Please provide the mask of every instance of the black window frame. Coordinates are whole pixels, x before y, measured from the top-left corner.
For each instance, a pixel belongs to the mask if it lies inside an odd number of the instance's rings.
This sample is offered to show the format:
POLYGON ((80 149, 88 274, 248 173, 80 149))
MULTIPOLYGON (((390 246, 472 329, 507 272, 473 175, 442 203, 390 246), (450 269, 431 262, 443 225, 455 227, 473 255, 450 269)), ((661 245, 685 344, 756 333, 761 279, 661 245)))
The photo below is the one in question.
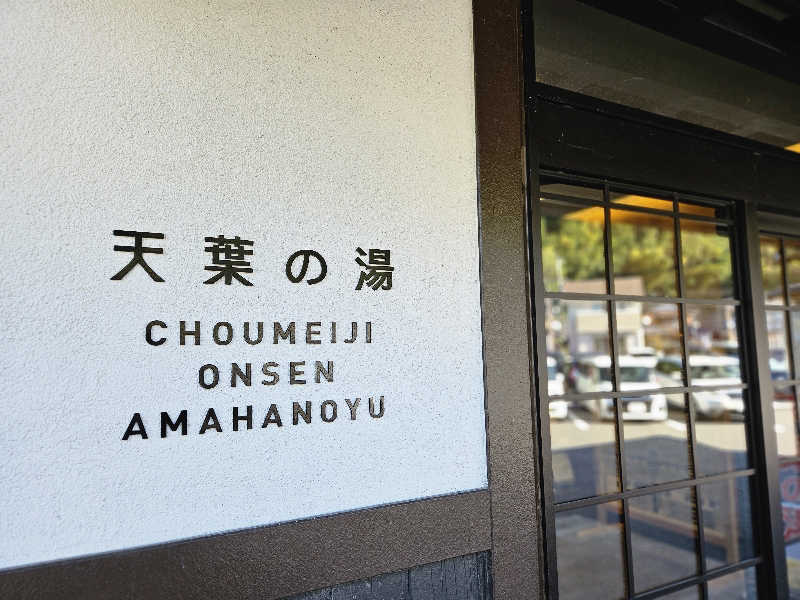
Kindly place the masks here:
MULTIPOLYGON (((740 390, 745 394, 749 393, 748 381, 752 374, 748 372, 744 344, 739 345, 741 363, 744 368, 742 383, 711 386, 693 384, 690 367, 687 319, 687 308, 694 306, 730 306, 735 308, 738 334, 743 330, 741 293, 742 265, 735 228, 737 208, 733 202, 725 202, 641 186, 630 186, 611 181, 555 172, 539 168, 539 183, 561 183, 602 189, 603 201, 568 198, 574 206, 601 207, 604 212, 605 233, 604 240, 606 294, 563 292, 543 289, 541 295, 546 299, 577 300, 591 300, 606 303, 611 342, 612 380, 617 382, 616 391, 585 392, 552 396, 576 401, 595 398, 613 398, 615 405, 616 458, 621 488, 617 491, 579 499, 557 500, 551 496, 548 500, 554 514, 612 502, 621 502, 625 555, 627 596, 636 600, 661 597, 666 594, 701 585, 712 579, 761 564, 763 560, 757 549, 756 556, 717 568, 706 569, 702 492, 703 484, 748 479, 751 497, 755 498, 759 493, 751 441, 754 432, 747 431, 748 467, 719 473, 698 476, 695 464, 697 440, 695 433, 696 416, 693 403, 688 400, 690 393, 712 389, 740 390), (682 342, 683 384, 672 388, 654 386, 651 392, 683 394, 686 399, 690 469, 688 478, 640 487, 631 487, 628 480, 622 402, 632 392, 621 389, 619 340, 616 315, 617 303, 627 301, 674 304, 678 309, 682 342), (632 522, 628 502, 635 498, 679 489, 691 489, 695 500, 696 552, 699 567, 697 575, 637 593, 632 565, 632 522), (672 218, 674 230, 674 260, 678 282, 676 295, 667 297, 644 295, 630 296, 616 293, 612 241, 612 210, 622 210, 643 215, 662 215, 672 218), (692 298, 687 295, 681 249, 681 221, 694 221, 725 227, 730 237, 731 257, 733 269, 733 297, 713 299, 692 298), (617 191, 664 199, 671 197, 672 211, 632 206, 613 202, 611 194, 617 191), (679 210, 680 204, 692 201, 717 205, 733 214, 730 218, 715 218, 692 215, 679 210)), ((535 210, 544 199, 568 200, 542 191, 532 202, 535 210)), ((551 397, 545 387, 540 392, 540 407, 548 406, 551 397)), ((749 517, 754 526, 761 520, 755 509, 749 517)), ((552 470, 545 470, 545 477, 552 478, 552 470)), ((531 231, 537 228, 537 220, 532 220, 531 231)), ((541 252, 533 247, 534 256, 541 256, 541 252)), ((551 479, 548 483, 548 494, 553 484, 551 479)))
MULTIPOLYGON (((541 259, 539 192, 540 176, 554 176, 644 189, 661 195, 665 192, 732 202, 737 209, 733 226, 738 242, 733 246, 734 276, 739 286, 740 309, 738 319, 743 372, 749 385, 748 441, 752 473, 751 512, 762 515, 758 529, 754 529, 757 557, 750 565, 744 563, 705 573, 668 588, 672 591, 687 588, 740 567, 756 566, 759 598, 789 598, 778 479, 779 469, 774 429, 773 390, 769 369, 765 306, 761 279, 758 208, 765 208, 788 215, 795 213, 793 183, 800 172, 800 160, 789 153, 717 132, 535 83, 532 53, 526 51, 526 152, 528 180, 528 237, 531 274, 532 345, 535 365, 537 399, 547 398, 546 349, 543 317, 545 293, 541 259)), ((549 410, 546 401, 537 400, 536 411, 541 488, 546 597, 558 599, 553 490, 550 445, 549 410)), ((629 597, 639 599, 660 597, 668 591, 666 587, 629 597)), ((703 599, 708 595, 706 586, 702 586, 703 599)))

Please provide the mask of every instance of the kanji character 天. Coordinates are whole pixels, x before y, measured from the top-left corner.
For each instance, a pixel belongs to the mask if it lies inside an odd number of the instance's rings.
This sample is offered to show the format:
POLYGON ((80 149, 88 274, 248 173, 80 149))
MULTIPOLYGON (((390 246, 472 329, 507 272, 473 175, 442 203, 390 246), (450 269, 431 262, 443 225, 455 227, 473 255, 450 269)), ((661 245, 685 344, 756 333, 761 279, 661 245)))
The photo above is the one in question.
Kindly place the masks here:
POLYGON ((128 264, 112 277, 111 280, 122 280, 136 265, 140 265, 154 281, 159 282, 165 281, 145 262, 144 257, 144 253, 159 254, 163 254, 163 248, 153 248, 143 246, 143 239, 147 238, 152 239, 164 239, 164 233, 141 232, 122 230, 113 230, 113 236, 130 237, 134 238, 134 246, 113 245, 114 251, 127 252, 132 252, 133 256, 128 264))

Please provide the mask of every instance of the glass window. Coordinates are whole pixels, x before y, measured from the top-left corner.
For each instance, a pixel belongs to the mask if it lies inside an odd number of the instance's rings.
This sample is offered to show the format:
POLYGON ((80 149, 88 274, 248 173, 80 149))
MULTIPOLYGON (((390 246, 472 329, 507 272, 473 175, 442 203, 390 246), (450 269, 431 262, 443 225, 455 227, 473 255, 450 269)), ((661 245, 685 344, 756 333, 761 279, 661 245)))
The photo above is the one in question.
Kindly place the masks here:
POLYGON ((688 415, 686 409, 684 394, 665 395, 660 393, 655 393, 645 397, 622 397, 624 431, 625 463, 627 476, 626 484, 629 489, 667 482, 689 479, 688 415), (667 398, 671 398, 666 416, 662 419, 654 418, 656 409, 652 405, 657 402, 662 402, 666 405, 667 398))
POLYGON ((755 568, 752 567, 747 569, 734 572, 724 576, 712 579, 708 583, 708 600, 758 600, 756 576, 755 568))
POLYGON ((769 305, 781 305, 785 304, 784 295, 784 277, 781 253, 781 243, 779 239, 775 239, 762 237, 760 241, 761 263, 765 303, 769 305))
POLYGON ((767 311, 766 317, 769 351, 769 366, 772 380, 776 382, 784 381, 792 378, 792 374, 789 363, 789 354, 787 338, 787 320, 788 314, 783 311, 767 311))
POLYGON ((747 390, 740 363, 739 310, 732 274, 730 206, 697 205, 683 197, 613 190, 603 199, 600 186, 582 192, 574 182, 554 183, 543 177, 542 257, 545 276, 544 323, 547 357, 549 419, 559 588, 562 598, 618 598, 658 589, 663 597, 697 598, 701 588, 679 582, 753 554, 748 496, 737 487, 748 464, 745 394, 747 390), (703 527, 705 542, 700 548, 697 515, 710 515, 703 527), (676 489, 655 492, 647 487, 675 482, 676 489), (722 478, 711 483, 699 483, 695 478, 713 474, 722 478), (733 494, 732 499, 719 492, 722 488, 733 494))
POLYGON ((585 293, 598 293, 603 294, 607 293, 604 241, 604 211, 602 207, 588 207, 559 202, 542 202, 542 260, 545 286, 546 290, 585 293))
POLYGON ((702 506, 706 565, 707 569, 720 567, 754 557, 754 546, 751 520, 752 516, 750 502, 750 479, 746 477, 711 482, 700 486, 700 495, 702 506))
POLYGON ((616 451, 616 432, 614 418, 614 400, 594 400, 576 401, 556 400, 561 405, 550 404, 551 457, 552 461, 554 500, 560 502, 597 496, 618 491, 620 487, 616 451), (611 419, 599 416, 593 403, 604 403, 612 415, 611 419))
POLYGON ((603 189, 600 187, 593 187, 589 185, 572 185, 561 182, 543 182, 540 186, 540 193, 543 198, 566 198, 592 200, 600 202, 603 201, 603 189))
POLYGON ((612 209, 610 212, 611 224, 615 293, 619 295, 641 295, 663 297, 673 297, 677 295, 677 274, 675 266, 674 218, 646 213, 612 209))
MULTIPOLYGON (((615 303, 618 348, 622 381, 633 383, 651 382, 650 387, 669 387, 682 386, 684 368, 682 354, 682 341, 679 308, 677 304, 619 301, 615 303), (626 377, 626 372, 638 366, 639 380, 626 377)), ((630 389, 638 389, 643 386, 627 386, 630 389)), ((626 391, 626 385, 621 390, 626 391)))
POLYGON ((638 593, 675 581, 698 574, 696 508, 693 488, 682 489, 632 498, 627 502, 630 515, 634 579, 638 593))
POLYGON ((729 219, 733 216, 729 205, 706 205, 694 203, 687 203, 679 202, 679 212, 685 215, 689 215, 705 217, 715 219, 729 219))
POLYGON ((769 348, 769 360, 774 396, 773 408, 775 421, 774 425, 779 461, 779 476, 783 525, 783 537, 786 549, 788 578, 791 597, 800 597, 800 441, 798 437, 798 400, 797 387, 800 361, 800 311, 796 310, 800 297, 800 241, 790 238, 765 236, 760 239, 761 247, 763 284, 765 291, 767 332, 769 348), (788 286, 788 291, 784 284, 784 273, 788 286), (789 306, 784 300, 788 296, 789 306), (781 292, 774 291, 778 286, 781 292))
POLYGON ((786 263, 785 268, 789 289, 790 304, 795 305, 800 303, 800 241, 792 240, 784 240, 784 250, 786 263))
POLYGON ((795 388, 791 386, 774 386, 774 401, 773 405, 775 421, 775 430, 777 441, 778 454, 780 459, 791 459, 800 455, 798 449, 797 405, 795 395, 795 388))
POLYGON ((726 227, 710 223, 681 219, 682 258, 684 277, 684 296, 690 298, 733 298, 733 286, 730 238, 726 227))
POLYGON ((689 361, 689 373, 692 384, 710 386, 736 385, 741 383, 740 354, 738 336, 736 307, 732 305, 714 305, 700 304, 686 306, 686 319, 689 361))
POLYGON ((549 404, 554 495, 557 502, 589 497, 616 491, 620 488, 616 454, 615 401, 611 398, 570 399, 557 397, 612 390, 612 370, 609 340, 608 303, 603 301, 584 301, 545 299, 548 358, 548 389, 551 399, 549 404))
POLYGON ((682 357, 670 356, 666 356, 658 358, 655 368, 657 377, 665 387, 677 387, 681 386, 685 383, 684 376, 684 370, 682 357))
POLYGON ((786 551, 788 576, 791 598, 800 597, 800 459, 795 458, 787 461, 783 460, 780 466, 779 479, 783 525, 783 535, 786 551))
POLYGON ((610 198, 611 202, 624 205, 635 206, 664 211, 673 211, 674 205, 673 200, 661 199, 649 196, 645 196, 634 193, 618 192, 610 192, 610 198))
POLYGON ((548 366, 553 365, 556 369, 556 379, 548 382, 548 388, 552 396, 562 393, 583 393, 612 390, 612 369, 609 336, 608 303, 604 301, 545 299, 545 315, 547 335, 548 366), (564 375, 560 379, 558 373, 564 375))
POLYGON ((660 597, 660 600, 701 600, 702 596, 702 592, 700 588, 696 586, 686 588, 676 592, 660 597))
POLYGON ((623 562, 624 537, 621 505, 618 501, 562 512, 556 515, 556 526, 559 600, 585 600, 588 592, 593 598, 616 599, 625 596, 625 566, 623 562))
POLYGON ((697 476, 710 475, 749 468, 747 448, 747 437, 745 425, 741 412, 737 413, 743 403, 741 390, 723 390, 721 391, 695 391, 690 394, 695 406, 696 421, 695 426, 695 467, 697 476))

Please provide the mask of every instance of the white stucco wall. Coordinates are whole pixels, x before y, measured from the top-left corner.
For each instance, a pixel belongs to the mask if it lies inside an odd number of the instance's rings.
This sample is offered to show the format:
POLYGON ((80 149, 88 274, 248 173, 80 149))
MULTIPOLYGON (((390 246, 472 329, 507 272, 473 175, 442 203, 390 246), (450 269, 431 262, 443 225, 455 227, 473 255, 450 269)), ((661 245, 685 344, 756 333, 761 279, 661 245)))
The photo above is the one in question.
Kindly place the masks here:
POLYGON ((0 319, 0 489, 0 568, 132 547, 486 486, 486 468, 480 333, 471 1, 466 0, 418 1, 88 1, 38 2, 10 0, 0 5, 0 319), (242 321, 293 321, 373 322, 373 344, 247 345, 240 339, 242 321), (252 286, 206 284, 204 235, 238 235, 254 241, 252 286), (257 383, 263 361, 280 362, 282 382, 275 386, 199 388, 196 371, 201 364, 253 363, 257 383), (131 241, 111 236, 114 229, 164 232, 163 255, 146 257, 165 282, 156 284, 138 267, 120 282, 109 280, 131 257, 112 248, 131 241), (355 247, 391 249, 395 277, 392 291, 356 290, 355 247), (319 285, 293 284, 283 275, 287 256, 306 247, 319 251, 328 260, 328 277, 319 285), (284 366, 291 360, 335 360, 335 383, 290 387, 284 366), (189 436, 158 437, 159 413, 189 410, 189 436), (180 320, 203 322, 201 346, 178 346, 176 329, 180 320), (255 411, 253 431, 231 432, 230 410, 250 404, 255 411), (166 344, 154 348, 144 342, 144 326, 156 318, 169 324, 166 344), (227 347, 211 344, 210 329, 217 320, 233 322, 237 337, 227 347), (291 402, 314 401, 313 424, 291 427, 291 402), (150 438, 120 440, 134 411, 142 413, 150 438), (196 434, 208 407, 216 408, 225 432, 196 434), (322 424, 316 411, 324 399, 339 402, 339 419, 322 424), (268 404, 279 406, 285 427, 260 429, 268 404), (385 417, 369 419, 366 396, 386 397, 385 417), (343 398, 363 397, 360 418, 350 422, 343 398))

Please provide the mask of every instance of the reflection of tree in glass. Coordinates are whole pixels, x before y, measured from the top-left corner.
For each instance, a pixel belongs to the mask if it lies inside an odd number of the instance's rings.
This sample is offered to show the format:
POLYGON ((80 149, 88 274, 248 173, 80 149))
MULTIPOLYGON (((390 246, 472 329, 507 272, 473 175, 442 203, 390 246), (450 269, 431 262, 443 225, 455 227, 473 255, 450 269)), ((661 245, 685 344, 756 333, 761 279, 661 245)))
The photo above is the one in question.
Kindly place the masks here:
POLYGON ((787 239, 784 242, 784 249, 786 273, 790 288, 791 300, 792 304, 797 303, 798 299, 795 291, 800 280, 800 241, 787 239))
POLYGON ((571 220, 547 216, 542 221, 542 256, 545 286, 548 291, 562 290, 565 281, 574 281, 605 278, 605 266, 603 232, 602 223, 571 220))
MULTIPOLYGON (((542 258, 546 290, 551 291, 563 290, 564 283, 605 278, 605 266, 602 209, 598 207, 561 210, 557 216, 554 209, 542 219, 542 258)), ((614 219, 612 236, 615 277, 637 276, 642 278, 644 294, 652 296, 677 296, 673 221, 670 217, 613 210, 621 216, 614 219)), ((720 297, 732 294, 732 274, 729 236, 726 228, 681 218, 682 253, 685 285, 684 295, 688 297, 720 297)))
POLYGON ((766 302, 770 304, 783 304, 783 271, 781 265, 780 242, 776 239, 762 238, 760 250, 764 293, 766 302))
POLYGON ((682 253, 685 285, 684 296, 701 298, 728 297, 733 295, 730 239, 726 229, 710 224, 694 222, 684 220, 682 224, 682 253))
POLYGON ((643 294, 651 296, 677 296, 674 244, 674 222, 671 218, 624 211, 612 211, 612 245, 615 277, 635 276, 641 278, 643 283, 643 294))

